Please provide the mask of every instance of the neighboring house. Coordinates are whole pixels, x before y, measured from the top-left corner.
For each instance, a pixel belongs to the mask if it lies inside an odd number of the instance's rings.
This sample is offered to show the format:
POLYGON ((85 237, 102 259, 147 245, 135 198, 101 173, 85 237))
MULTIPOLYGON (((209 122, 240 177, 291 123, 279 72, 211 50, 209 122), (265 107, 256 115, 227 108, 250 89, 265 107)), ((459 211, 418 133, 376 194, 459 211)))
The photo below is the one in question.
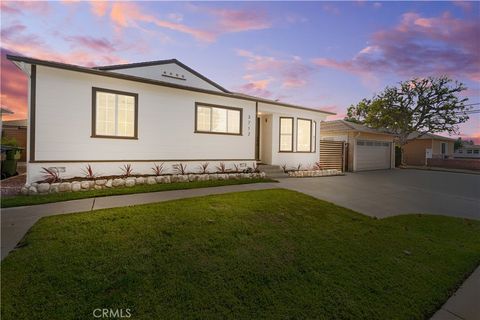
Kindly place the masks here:
POLYGON ((453 153, 454 158, 465 158, 480 159, 480 145, 464 145, 463 147, 456 150, 455 149, 454 155, 453 153))
POLYGON ((23 162, 26 161, 27 134, 27 119, 21 120, 15 120, 3 121, 2 132, 2 137, 5 137, 9 139, 15 139, 19 147, 24 149, 21 156, 22 157, 18 160, 23 162))
POLYGON ((359 124, 343 120, 322 122, 320 126, 320 136, 322 140, 343 141, 348 143, 348 171, 362 171, 369 170, 390 169, 395 167, 394 144, 394 135, 359 124))
POLYGON ((423 166, 427 164, 427 158, 442 159, 453 157, 455 139, 427 133, 428 134, 421 135, 418 133, 413 133, 409 135, 407 144, 405 144, 403 151, 403 159, 406 165, 418 165, 423 166))
POLYGON ((165 162, 167 167, 180 162, 187 164, 187 171, 198 171, 199 163, 210 162, 210 170, 223 161, 230 169, 235 164, 242 168, 251 167, 257 160, 267 164, 295 166, 299 163, 310 165, 319 160, 318 140, 320 128, 318 124, 332 113, 324 111, 231 92, 174 59, 103 67, 91 68, 18 56, 6 56, 29 76, 29 115, 27 181, 32 182, 42 178, 42 167, 58 168, 62 177, 81 176, 86 165, 91 164, 95 172, 104 175, 121 174, 120 167, 127 163, 131 164, 137 173, 151 173, 152 164, 165 162))

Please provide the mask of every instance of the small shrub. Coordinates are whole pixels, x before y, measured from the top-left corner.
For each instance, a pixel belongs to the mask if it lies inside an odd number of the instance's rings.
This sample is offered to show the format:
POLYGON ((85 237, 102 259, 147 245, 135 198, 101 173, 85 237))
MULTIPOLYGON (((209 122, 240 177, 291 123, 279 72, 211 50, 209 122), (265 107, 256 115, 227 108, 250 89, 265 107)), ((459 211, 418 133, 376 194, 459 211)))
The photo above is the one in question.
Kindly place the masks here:
POLYGON ((254 173, 259 173, 260 171, 256 162, 255 161, 252 165, 252 169, 254 173))
POLYGON ((158 176, 162 175, 162 174, 164 170, 164 163, 158 164, 154 163, 154 167, 153 165, 152 170, 156 176, 158 176))
POLYGON ((282 164, 281 167, 284 173, 287 173, 287 164, 282 164))
POLYGON ((221 163, 217 166, 216 167, 218 172, 220 173, 224 173, 228 170, 226 170, 226 166, 224 162, 219 162, 221 163))
POLYGON ((248 167, 241 172, 245 173, 253 173, 253 169, 249 167, 248 167))
POLYGON ((318 160, 317 163, 316 161, 313 167, 313 170, 322 170, 322 166, 318 160))
POLYGON ((119 168, 122 170, 123 174, 124 177, 128 177, 132 176, 133 172, 133 168, 132 168, 131 164, 126 164, 122 167, 119 168))
POLYGON ((209 162, 204 162, 206 163, 201 163, 200 166, 200 173, 204 174, 208 173, 208 170, 209 162))
POLYGON ((16 139, 12 137, 13 138, 10 138, 6 136, 2 136, 1 141, 1 145, 7 146, 18 147, 18 143, 16 139))
POLYGON ((300 162, 297 166, 297 171, 300 171, 302 169, 302 165, 300 162))
POLYGON ((186 171, 187 165, 182 163, 177 163, 179 164, 175 164, 171 167, 173 167, 175 173, 183 175, 187 174, 186 173, 186 171))
POLYGON ((83 170, 82 168, 82 173, 84 174, 85 178, 90 179, 95 179, 97 175, 97 174, 94 173, 93 169, 89 163, 83 170))
POLYGON ((240 172, 240 168, 239 165, 235 164, 233 164, 235 171, 235 172, 239 173, 237 172, 240 172))
POLYGON ((44 182, 50 183, 54 183, 62 181, 61 180, 60 175, 57 169, 51 169, 43 167, 42 168, 42 173, 44 177, 44 182))

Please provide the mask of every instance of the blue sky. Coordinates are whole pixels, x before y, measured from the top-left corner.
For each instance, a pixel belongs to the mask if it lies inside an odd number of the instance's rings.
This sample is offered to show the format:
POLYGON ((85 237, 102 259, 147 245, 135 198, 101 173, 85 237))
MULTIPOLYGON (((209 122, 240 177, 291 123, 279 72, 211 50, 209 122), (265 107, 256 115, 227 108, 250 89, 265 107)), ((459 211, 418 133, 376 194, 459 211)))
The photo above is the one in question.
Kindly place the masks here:
MULTIPOLYGON (((469 89, 466 93, 472 103, 480 102, 480 7, 478 2, 374 2, 364 1, 342 2, 110 2, 88 1, 36 2, 9 2, 1 1, 2 59, 2 104, 15 110, 17 118, 25 117, 26 103, 26 80, 4 57, 7 52, 46 59, 90 66, 176 58, 230 90, 243 92, 283 101, 338 112, 337 118, 343 117, 348 106, 374 94, 386 86, 413 77, 437 76, 445 74, 466 84, 469 89)), ((460 128, 462 136, 480 139, 480 118, 478 114, 460 128)))

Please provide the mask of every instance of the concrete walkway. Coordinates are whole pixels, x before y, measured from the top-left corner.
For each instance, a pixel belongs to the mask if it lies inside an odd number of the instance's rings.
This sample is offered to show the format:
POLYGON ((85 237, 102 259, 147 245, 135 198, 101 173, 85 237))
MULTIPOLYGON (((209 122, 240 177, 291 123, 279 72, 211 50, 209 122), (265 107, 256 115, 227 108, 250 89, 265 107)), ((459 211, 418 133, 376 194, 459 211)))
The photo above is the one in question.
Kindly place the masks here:
POLYGON ((457 291, 442 307, 442 308, 435 313, 431 320, 480 320, 480 266, 474 272, 462 285, 457 291))
POLYGON ((178 199, 245 191, 260 190, 270 189, 279 187, 279 183, 256 183, 250 184, 225 186, 195 189, 164 191, 139 194, 135 194, 93 198, 29 206, 2 209, 1 216, 1 259, 8 255, 9 252, 14 249, 17 244, 24 236, 27 232, 40 218, 53 215, 88 211, 100 209, 120 207, 160 202, 178 199))

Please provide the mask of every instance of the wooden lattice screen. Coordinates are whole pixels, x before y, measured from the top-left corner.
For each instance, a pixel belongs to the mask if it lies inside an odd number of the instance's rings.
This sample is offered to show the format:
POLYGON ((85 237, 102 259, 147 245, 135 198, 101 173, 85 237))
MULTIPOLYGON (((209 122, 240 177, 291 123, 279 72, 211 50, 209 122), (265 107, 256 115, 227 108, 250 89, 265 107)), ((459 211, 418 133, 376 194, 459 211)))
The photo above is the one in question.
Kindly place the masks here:
POLYGON ((320 140, 320 165, 325 169, 337 169, 343 172, 346 170, 346 162, 347 147, 345 142, 341 141, 320 140))

